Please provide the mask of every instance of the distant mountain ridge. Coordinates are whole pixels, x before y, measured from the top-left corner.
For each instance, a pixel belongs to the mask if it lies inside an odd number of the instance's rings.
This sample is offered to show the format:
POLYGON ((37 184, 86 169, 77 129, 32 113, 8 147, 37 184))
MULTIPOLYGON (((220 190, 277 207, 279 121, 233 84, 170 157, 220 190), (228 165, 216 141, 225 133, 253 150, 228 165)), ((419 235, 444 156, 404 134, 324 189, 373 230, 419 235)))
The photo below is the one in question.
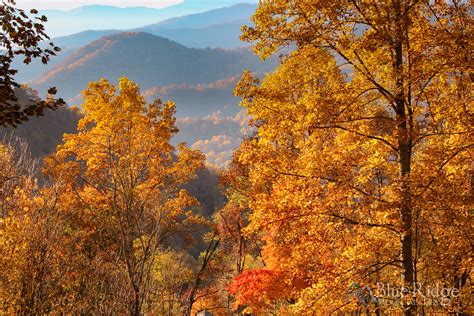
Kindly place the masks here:
MULTIPOLYGON (((249 46, 251 45, 240 41, 241 29, 242 25, 250 24, 250 17, 257 6, 253 4, 238 4, 229 7, 221 8, 171 19, 156 23, 133 30, 134 31, 140 31, 167 38, 178 43, 191 48, 233 48, 249 46)), ((57 56, 53 57, 47 65, 43 65, 41 61, 35 60, 30 64, 25 66, 20 59, 15 61, 14 68, 20 70, 16 77, 19 82, 29 82, 59 64, 77 49, 101 38, 101 37, 120 33, 125 31, 117 29, 111 29, 109 30, 88 30, 66 36, 56 37, 51 40, 63 50, 57 56)))
POLYGON ((88 30, 97 30, 112 29, 127 30, 158 22, 167 19, 229 6, 240 3, 258 3, 254 0, 186 0, 181 3, 163 8, 159 9, 143 7, 131 7, 123 8, 111 6, 97 5, 93 5, 83 6, 69 11, 55 10, 41 10, 41 14, 48 16, 48 22, 46 25, 46 30, 51 37, 63 36, 88 30))
POLYGON ((241 74, 243 70, 248 69, 257 72, 267 72, 273 70, 277 63, 274 59, 263 62, 248 49, 225 50, 221 49, 199 49, 189 48, 164 38, 145 33, 128 32, 103 37, 77 50, 58 65, 31 83, 34 88, 42 91, 51 86, 56 86, 59 91, 59 95, 67 99, 75 97, 91 82, 104 77, 116 82, 120 76, 126 76, 140 84, 143 89, 148 89, 153 87, 186 84, 190 85, 207 84, 241 74))
POLYGON ((218 47, 225 48, 231 48, 247 46, 250 44, 240 41, 241 30, 242 26, 251 24, 250 18, 257 8, 257 5, 251 4, 238 4, 233 6, 208 11, 170 19, 136 29, 136 30, 168 38, 189 47, 201 48, 208 47, 214 48, 218 47))
POLYGON ((158 30, 192 28, 202 28, 217 24, 223 24, 236 21, 249 19, 250 17, 255 11, 258 6, 255 4, 250 4, 240 3, 227 7, 210 10, 204 12, 191 14, 179 17, 172 18, 139 28, 137 28, 137 31, 143 31, 152 33, 158 30))
MULTIPOLYGON (((238 4, 231 6, 164 20, 160 22, 129 30, 135 32, 144 32, 159 36, 165 37, 186 46, 194 48, 203 48, 207 47, 214 48, 232 48, 246 46, 239 39, 241 27, 246 24, 250 24, 250 18, 256 9, 258 5, 250 4, 238 4)), ((89 30, 66 36, 54 38, 53 41, 57 46, 68 49, 73 48, 78 48, 104 36, 124 32, 124 30, 89 30)))

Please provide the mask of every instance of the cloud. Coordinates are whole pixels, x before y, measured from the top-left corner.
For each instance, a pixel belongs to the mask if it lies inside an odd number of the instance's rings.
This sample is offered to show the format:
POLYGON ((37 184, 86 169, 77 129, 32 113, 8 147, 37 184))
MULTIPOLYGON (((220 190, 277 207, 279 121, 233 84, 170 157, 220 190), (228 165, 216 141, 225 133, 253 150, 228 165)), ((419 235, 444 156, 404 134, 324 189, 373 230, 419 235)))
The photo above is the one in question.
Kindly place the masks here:
POLYGON ((240 145, 241 139, 240 137, 234 137, 227 135, 215 135, 210 139, 200 140, 191 145, 192 149, 197 149, 204 153, 206 156, 208 164, 223 167, 231 160, 234 150, 240 145))
POLYGON ((228 135, 215 135, 210 139, 200 140, 194 143, 192 146, 194 149, 198 149, 204 152, 223 151, 235 149, 240 143, 240 138, 236 138, 228 135))
POLYGON ((208 164, 212 166, 225 167, 231 159, 234 151, 240 144, 244 135, 248 132, 248 118, 245 113, 245 109, 234 116, 222 116, 221 112, 216 112, 204 118, 194 117, 189 117, 178 119, 177 122, 180 132, 174 140, 174 142, 187 142, 193 149, 197 149, 201 151, 206 155, 208 164))

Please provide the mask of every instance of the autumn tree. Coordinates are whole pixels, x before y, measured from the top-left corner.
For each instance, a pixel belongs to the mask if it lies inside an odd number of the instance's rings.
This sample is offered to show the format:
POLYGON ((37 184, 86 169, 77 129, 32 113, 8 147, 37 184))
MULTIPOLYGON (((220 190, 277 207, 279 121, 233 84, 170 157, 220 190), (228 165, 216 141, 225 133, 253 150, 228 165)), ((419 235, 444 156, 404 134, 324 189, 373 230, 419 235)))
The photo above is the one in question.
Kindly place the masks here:
MULTIPOLYGON (((249 168, 250 191, 247 195, 251 211, 249 233, 259 232, 266 243, 262 252, 266 271, 247 275, 259 278, 266 274, 266 284, 274 289, 283 283, 285 291, 266 289, 270 297, 259 296, 263 289, 248 292, 247 285, 263 283, 237 280, 233 290, 241 303, 261 307, 277 301, 283 302, 295 314, 310 314, 355 309, 355 302, 343 299, 352 283, 388 283, 405 290, 397 305, 385 309, 400 309, 408 316, 427 309, 420 297, 415 297, 414 283, 430 286, 440 283, 463 292, 467 289, 467 276, 471 273, 472 255, 472 129, 473 118, 471 94, 472 20, 469 3, 464 1, 427 1, 405 0, 381 1, 331 1, 298 0, 294 1, 262 1, 252 19, 254 26, 245 28, 243 39, 256 42, 254 49, 264 59, 286 46, 296 49, 285 57, 279 69, 260 82, 247 72, 236 89, 253 121, 258 135, 246 144, 238 159, 249 168)), ((470 299, 463 301, 429 308, 461 312, 469 309, 470 299)), ((383 307, 375 304, 371 307, 379 314, 383 307)))
POLYGON ((265 267, 261 260, 260 251, 261 244, 257 234, 246 234, 245 229, 248 224, 248 217, 250 213, 247 196, 251 187, 248 175, 248 166, 244 165, 237 160, 239 156, 246 146, 242 145, 240 149, 234 153, 233 158, 228 167, 220 172, 219 186, 227 201, 226 205, 217 210, 213 215, 214 223, 214 232, 205 237, 206 247, 199 257, 198 264, 198 271, 188 297, 188 313, 198 312, 204 310, 210 311, 215 315, 243 315, 244 307, 234 300, 233 293, 229 292, 233 279, 248 269, 265 267))
MULTIPOLYGON (((205 250, 199 257, 198 266, 197 271, 194 276, 192 282, 190 282, 189 290, 186 299, 186 310, 185 315, 189 316, 193 315, 193 306, 199 298, 198 294, 206 282, 205 281, 210 279, 209 271, 213 271, 209 269, 209 267, 213 260, 219 245, 220 240, 215 232, 210 234, 206 241, 207 245, 205 250)), ((208 286, 210 284, 208 281, 208 286)))
POLYGON ((245 229, 248 224, 250 212, 249 201, 248 195, 251 194, 251 185, 249 182, 249 170, 248 166, 239 162, 238 157, 245 151, 246 143, 250 140, 246 140, 234 154, 229 166, 221 175, 221 185, 227 197, 227 204, 215 215, 223 252, 231 257, 233 262, 231 267, 235 275, 241 274, 248 264, 249 256, 258 257, 260 253, 260 247, 258 238, 245 234, 245 229))
MULTIPOLYGON (((59 146, 57 152, 46 160, 46 171, 53 181, 60 181, 65 190, 59 200, 60 208, 70 213, 79 236, 79 250, 83 251, 85 263, 95 261, 93 266, 100 270, 104 263, 110 265, 109 271, 123 271, 128 281, 125 287, 113 288, 106 291, 119 291, 122 296, 114 298, 115 302, 125 304, 126 311, 119 309, 108 312, 139 315, 145 312, 145 303, 150 294, 150 284, 157 253, 167 238, 186 233, 196 224, 202 224, 205 220, 194 215, 191 209, 198 202, 181 187, 195 177, 196 173, 203 165, 204 157, 200 152, 191 150, 183 145, 178 146, 176 155, 170 140, 176 133, 175 106, 172 102, 162 103, 159 99, 149 105, 140 94, 138 85, 123 77, 117 89, 105 79, 91 84, 84 93, 84 118, 78 123, 78 134, 65 135, 64 144, 59 146)), ((87 288, 94 285, 84 273, 83 285, 87 288)))
MULTIPOLYGON (((222 173, 220 179, 220 185, 227 199, 227 203, 214 215, 216 224, 220 239, 220 264, 226 268, 219 268, 220 277, 215 281, 216 287, 223 293, 220 293, 221 301, 226 308, 224 315, 233 312, 240 315, 243 311, 245 307, 234 301, 233 293, 228 291, 231 286, 234 278, 240 275, 245 271, 257 268, 264 268, 266 264, 262 261, 261 252, 262 242, 258 233, 247 233, 246 229, 249 223, 249 217, 251 213, 251 209, 249 203, 252 200, 248 197, 252 194, 252 187, 249 177, 249 165, 239 161, 239 156, 246 151, 246 146, 252 138, 250 137, 243 142, 238 150, 234 153, 229 165, 222 173)), ((259 297, 263 297, 263 293, 260 293, 259 297)))
POLYGON ((219 173, 219 186, 227 201, 226 205, 215 211, 213 216, 214 222, 214 231, 206 235, 204 239, 205 249, 198 258, 197 270, 184 297, 187 303, 187 314, 193 314, 203 310, 210 311, 214 315, 244 315, 244 306, 235 301, 232 291, 235 286, 231 286, 233 279, 248 269, 264 267, 260 254, 260 242, 255 234, 249 235, 245 233, 245 229, 248 224, 248 216, 250 211, 248 205, 248 196, 250 187, 248 175, 248 168, 237 160, 244 146, 234 154, 234 158, 230 163, 229 167, 219 173))
POLYGON ((149 304, 148 310, 157 315, 184 315, 186 306, 185 294, 189 285, 192 281, 196 273, 195 271, 196 263, 194 258, 184 251, 178 251, 171 249, 161 249, 158 253, 152 269, 151 294, 148 299, 147 303, 149 304))
POLYGON ((46 314, 54 310, 58 312, 67 310, 67 298, 68 294, 64 287, 64 281, 68 273, 64 255, 67 244, 64 232, 64 218, 56 207, 58 192, 58 187, 51 187, 44 189, 39 188, 36 181, 37 169, 37 162, 32 159, 24 142, 15 138, 9 138, 0 143, 0 165, 3 171, 0 181, 0 206, 2 211, 0 215, 0 263, 2 267, 0 271, 0 314, 46 314))

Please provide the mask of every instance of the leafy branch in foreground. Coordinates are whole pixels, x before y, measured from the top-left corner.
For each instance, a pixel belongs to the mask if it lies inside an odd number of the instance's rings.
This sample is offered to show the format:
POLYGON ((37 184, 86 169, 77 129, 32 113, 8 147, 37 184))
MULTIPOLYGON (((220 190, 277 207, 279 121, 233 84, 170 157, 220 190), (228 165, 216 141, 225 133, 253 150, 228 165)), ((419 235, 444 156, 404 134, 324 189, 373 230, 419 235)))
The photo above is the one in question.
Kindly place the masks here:
POLYGON ((19 70, 12 69, 12 64, 15 58, 23 57, 23 63, 28 64, 34 59, 39 58, 43 64, 47 64, 51 56, 55 56, 61 49, 50 42, 46 48, 41 47, 41 42, 51 39, 46 33, 44 25, 47 21, 47 17, 43 15, 38 17, 38 11, 33 9, 28 13, 24 10, 15 7, 16 3, 14 0, 3 0, 0 9, 0 19, 1 23, 0 38, 0 126, 16 126, 27 120, 31 116, 40 116, 44 114, 45 110, 50 109, 54 110, 63 105, 65 100, 53 98, 58 91, 53 87, 48 90, 48 95, 45 100, 37 99, 33 99, 19 100, 18 93, 21 85, 15 81, 14 77, 19 70))

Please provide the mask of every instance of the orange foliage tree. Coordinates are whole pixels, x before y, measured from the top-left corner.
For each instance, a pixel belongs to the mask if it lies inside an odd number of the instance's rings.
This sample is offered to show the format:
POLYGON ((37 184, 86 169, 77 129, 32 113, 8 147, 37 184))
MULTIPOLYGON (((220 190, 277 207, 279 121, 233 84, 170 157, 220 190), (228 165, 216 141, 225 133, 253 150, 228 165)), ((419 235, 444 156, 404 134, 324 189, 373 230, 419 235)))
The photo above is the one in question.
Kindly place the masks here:
MULTIPOLYGON (((242 145, 236 159, 249 169, 248 180, 250 187, 245 193, 250 210, 250 223, 246 230, 249 235, 258 234, 264 242, 262 256, 265 270, 279 273, 279 282, 286 285, 275 299, 285 299, 287 305, 281 308, 297 314, 329 313, 342 310, 350 311, 358 308, 356 300, 347 300, 347 292, 353 283, 369 285, 380 299, 363 308, 378 313, 391 310, 401 311, 406 315, 432 310, 465 312, 469 310, 468 282, 472 264, 472 130, 473 116, 470 73, 472 20, 467 2, 395 0, 391 1, 263 1, 252 19, 255 25, 245 29, 244 39, 257 42, 253 49, 264 58, 291 44, 297 48, 283 59, 281 66, 261 82, 246 72, 236 90, 253 121, 257 134, 242 145), (415 289, 420 286, 424 290, 438 285, 453 289, 461 294, 425 299, 415 289), (383 297, 383 292, 375 290, 377 284, 388 284, 403 291, 401 297, 383 297)), ((261 290, 249 291, 255 282, 242 282, 242 278, 253 275, 245 272, 231 287, 238 301, 247 304, 251 310, 261 310, 261 290)), ((262 282, 273 287, 274 281, 262 282)))

